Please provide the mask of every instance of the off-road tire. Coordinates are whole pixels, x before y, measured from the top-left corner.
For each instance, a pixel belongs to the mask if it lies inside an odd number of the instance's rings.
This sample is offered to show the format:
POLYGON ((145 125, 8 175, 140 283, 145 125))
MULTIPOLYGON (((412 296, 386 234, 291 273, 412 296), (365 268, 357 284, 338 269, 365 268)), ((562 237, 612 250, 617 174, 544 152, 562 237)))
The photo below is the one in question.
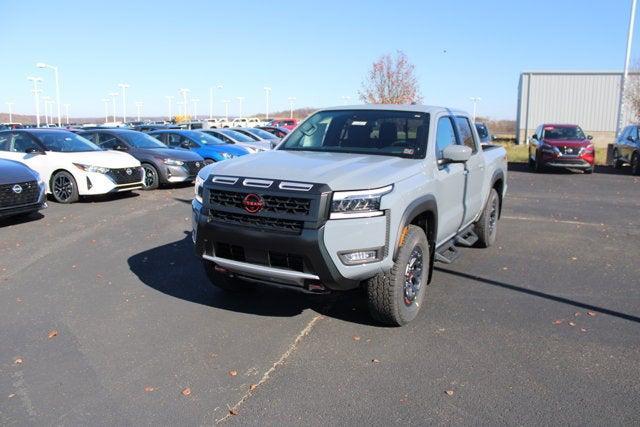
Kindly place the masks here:
POLYGON ((619 158, 619 153, 617 149, 614 149, 613 154, 613 165, 615 169, 621 169, 623 165, 623 160, 622 162, 619 158))
POLYGON ((490 191, 486 204, 480 217, 475 226, 475 231, 478 236, 478 240, 475 245, 477 247, 486 248, 492 246, 495 242, 497 231, 497 226, 500 209, 500 200, 497 192, 493 187, 490 191))
POLYGON ((399 326, 407 324, 416 317, 422 304, 426 290, 429 273, 430 252, 426 235, 420 227, 409 225, 403 243, 399 248, 396 261, 390 271, 378 274, 367 281, 366 286, 369 311, 375 320, 386 325, 399 326), (414 299, 410 304, 406 303, 404 286, 409 262, 416 246, 422 251, 422 267, 420 276, 421 286, 414 299))
POLYGON ((631 171, 632 175, 640 175, 640 155, 636 152, 632 155, 631 164, 631 171))
POLYGON ((212 285, 227 292, 234 293, 244 293, 249 292, 255 288, 253 284, 239 279, 235 277, 229 277, 229 275, 215 271, 215 263, 208 261, 203 261, 203 264, 206 274, 212 285))

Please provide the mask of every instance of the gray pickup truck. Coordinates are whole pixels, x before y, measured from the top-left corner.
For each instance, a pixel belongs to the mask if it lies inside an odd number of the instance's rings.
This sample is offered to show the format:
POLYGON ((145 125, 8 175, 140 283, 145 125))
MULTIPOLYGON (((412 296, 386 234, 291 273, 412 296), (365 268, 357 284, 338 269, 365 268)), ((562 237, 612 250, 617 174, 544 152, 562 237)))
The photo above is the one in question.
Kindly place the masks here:
POLYGON ((195 197, 192 203, 193 237, 198 257, 202 257, 207 274, 214 285, 229 291, 245 290, 257 284, 266 284, 320 293, 365 287, 372 316, 380 322, 398 326, 408 323, 417 315, 432 275, 434 261, 450 263, 459 255, 459 246, 488 247, 494 243, 503 198, 506 192, 507 165, 506 152, 501 146, 482 145, 468 114, 446 108, 415 105, 364 105, 326 109, 312 114, 281 142, 275 150, 211 165, 202 169, 196 181, 195 197))

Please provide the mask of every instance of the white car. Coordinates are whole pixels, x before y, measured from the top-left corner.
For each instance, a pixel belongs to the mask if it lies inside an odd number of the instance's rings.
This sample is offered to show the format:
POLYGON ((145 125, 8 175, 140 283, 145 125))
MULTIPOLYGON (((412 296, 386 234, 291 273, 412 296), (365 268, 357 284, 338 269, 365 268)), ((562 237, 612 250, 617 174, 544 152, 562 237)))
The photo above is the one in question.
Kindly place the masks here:
POLYGON ((80 196, 95 195, 132 190, 142 188, 144 180, 144 172, 139 161, 129 154, 116 151, 106 151, 84 138, 66 130, 42 129, 20 129, 0 132, 0 158, 22 162, 39 173, 46 184, 46 193, 52 195, 58 203, 72 203, 78 200, 80 196))
POLYGON ((271 145, 265 141, 258 141, 248 136, 233 129, 223 128, 225 129, 214 129, 202 130, 206 133, 223 141, 228 144, 232 144, 240 146, 248 150, 250 154, 255 154, 261 152, 271 150, 271 145))
POLYGON ((259 119, 255 117, 251 117, 249 118, 237 118, 232 121, 230 125, 230 127, 255 127, 260 125, 261 123, 260 119, 259 119))

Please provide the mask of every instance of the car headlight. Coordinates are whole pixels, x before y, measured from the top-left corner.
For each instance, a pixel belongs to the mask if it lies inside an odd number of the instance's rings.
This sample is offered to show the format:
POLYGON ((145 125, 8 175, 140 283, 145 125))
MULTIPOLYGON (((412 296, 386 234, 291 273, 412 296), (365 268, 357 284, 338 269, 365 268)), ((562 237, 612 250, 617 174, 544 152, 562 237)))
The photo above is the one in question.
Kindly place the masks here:
POLYGON ((219 153, 223 159, 230 159, 234 157, 234 155, 226 152, 219 153))
POLYGON ((540 147, 541 151, 548 153, 557 154, 561 153, 560 152, 558 148, 554 146, 547 144, 542 144, 540 147))
POLYGON ((381 188, 368 190, 340 192, 335 192, 332 199, 330 219, 358 218, 380 216, 385 214, 380 210, 381 198, 393 190, 393 185, 389 185, 381 188))
POLYGON ((205 181, 200 175, 198 175, 195 180, 195 185, 194 190, 195 196, 195 200, 202 204, 203 202, 203 185, 205 181))
POLYGON ((75 166, 82 170, 86 172, 92 172, 104 174, 108 173, 110 169, 109 168, 91 165, 80 164, 78 163, 73 163, 75 166))
POLYGON ((180 160, 177 160, 168 158, 163 160, 163 163, 167 165, 174 166, 180 166, 184 165, 184 162, 180 160))

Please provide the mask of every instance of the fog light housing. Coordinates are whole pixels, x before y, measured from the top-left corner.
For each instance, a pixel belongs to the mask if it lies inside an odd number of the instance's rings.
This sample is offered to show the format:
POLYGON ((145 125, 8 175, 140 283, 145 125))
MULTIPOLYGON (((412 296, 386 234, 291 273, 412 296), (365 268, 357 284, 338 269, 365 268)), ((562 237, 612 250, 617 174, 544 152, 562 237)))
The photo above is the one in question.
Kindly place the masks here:
POLYGON ((379 261, 382 251, 379 247, 375 249, 364 249, 355 251, 343 252, 338 254, 343 264, 348 265, 356 265, 369 263, 379 261))

